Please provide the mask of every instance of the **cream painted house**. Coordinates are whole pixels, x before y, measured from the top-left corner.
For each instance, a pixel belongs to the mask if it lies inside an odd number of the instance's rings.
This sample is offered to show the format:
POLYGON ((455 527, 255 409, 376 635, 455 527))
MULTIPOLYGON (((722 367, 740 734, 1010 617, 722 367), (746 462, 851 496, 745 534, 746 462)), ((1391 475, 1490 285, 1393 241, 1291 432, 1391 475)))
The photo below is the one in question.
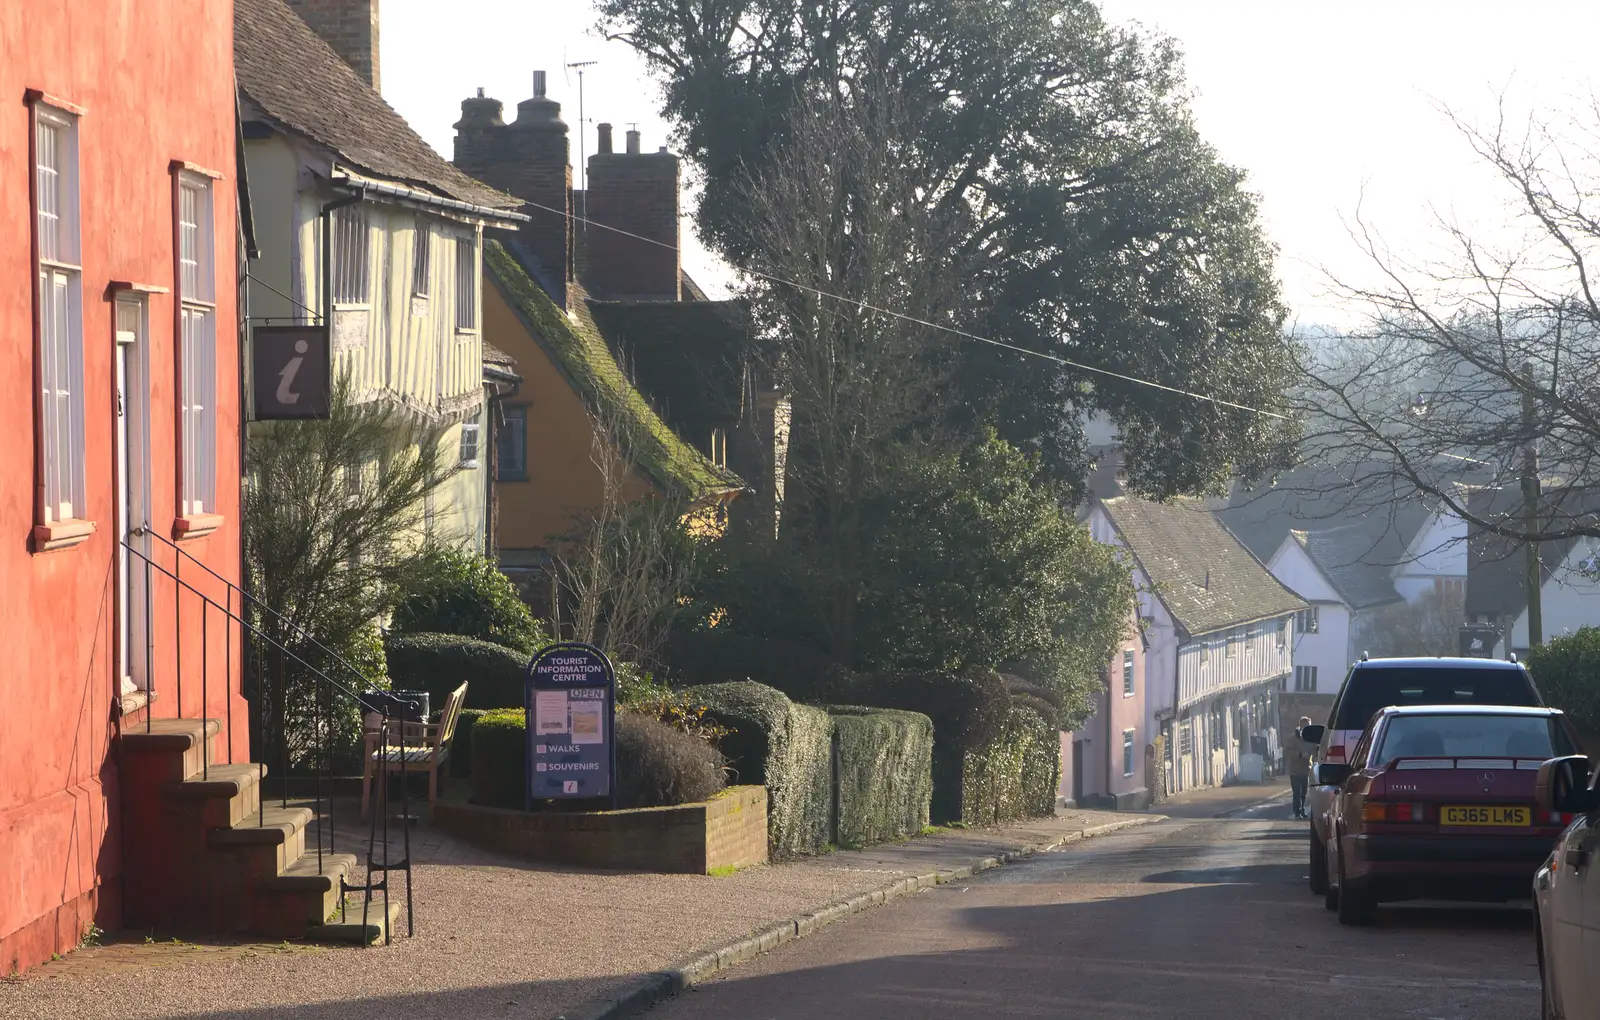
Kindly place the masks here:
POLYGON ((378 94, 375 26, 363 61, 348 28, 329 45, 281 0, 238 0, 235 11, 235 55, 245 167, 250 183, 260 258, 252 263, 246 290, 251 324, 323 321, 331 306, 330 342, 334 377, 347 376, 356 400, 387 400, 447 430, 444 447, 456 470, 424 507, 425 529, 432 538, 487 553, 487 425, 482 320, 483 228, 524 223, 518 200, 469 178, 432 150, 378 94), (367 68, 371 79, 360 76, 351 65, 367 68))

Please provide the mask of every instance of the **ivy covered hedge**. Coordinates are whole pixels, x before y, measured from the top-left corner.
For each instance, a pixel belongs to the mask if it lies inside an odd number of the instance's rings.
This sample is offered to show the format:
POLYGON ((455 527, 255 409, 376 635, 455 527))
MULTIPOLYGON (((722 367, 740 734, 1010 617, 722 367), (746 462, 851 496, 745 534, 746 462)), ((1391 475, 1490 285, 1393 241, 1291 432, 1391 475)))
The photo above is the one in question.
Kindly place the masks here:
POLYGON ((928 716, 915 712, 854 706, 830 706, 827 710, 833 722, 837 808, 835 842, 842 847, 854 847, 907 838, 920 832, 929 823, 932 780, 933 723, 928 716))
POLYGON ((832 810, 832 718, 822 709, 796 704, 777 689, 746 681, 698 686, 683 691, 687 701, 707 708, 707 716, 732 731, 718 743, 732 770, 734 783, 766 785, 768 793, 769 856, 779 859, 823 851, 829 842, 832 810))
POLYGON ((518 650, 456 634, 426 633, 391 633, 386 640, 387 667, 394 688, 402 690, 424 690, 430 693, 433 707, 440 708, 448 694, 464 680, 469 683, 465 707, 479 709, 521 707, 523 700, 524 680, 530 656, 518 650))
POLYGON ((985 746, 968 751, 963 760, 961 809, 961 821, 970 825, 992 825, 1023 818, 1046 816, 1053 812, 1059 777, 1060 736, 1054 721, 1043 714, 1031 698, 1018 698, 1009 705, 1007 714, 993 740, 985 746))

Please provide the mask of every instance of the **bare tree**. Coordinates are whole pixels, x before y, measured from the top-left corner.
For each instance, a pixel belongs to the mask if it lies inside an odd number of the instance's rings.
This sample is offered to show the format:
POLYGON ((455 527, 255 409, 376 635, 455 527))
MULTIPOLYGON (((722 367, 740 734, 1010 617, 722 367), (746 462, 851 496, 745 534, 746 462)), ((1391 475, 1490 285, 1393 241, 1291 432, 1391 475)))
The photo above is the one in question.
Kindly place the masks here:
POLYGON ((1458 637, 1463 616, 1463 595, 1461 591, 1431 590, 1425 592, 1414 601, 1398 603, 1378 609, 1359 635, 1359 642, 1374 656, 1452 656, 1458 653, 1458 637))
POLYGON ((1307 421, 1304 455, 1328 470, 1365 473, 1454 511, 1475 529, 1517 543, 1600 534, 1600 295, 1595 294, 1594 261, 1600 248, 1600 137, 1600 107, 1578 121, 1513 128, 1504 115, 1486 130, 1451 117, 1467 143, 1503 183, 1512 212, 1503 243, 1459 224, 1442 220, 1446 255, 1426 261, 1396 256, 1358 215, 1353 234, 1380 273, 1375 286, 1341 285, 1345 294, 1370 308, 1370 323, 1307 361, 1301 403, 1307 421), (1486 489, 1498 498, 1474 498, 1486 489))
POLYGON ((862 506, 895 440, 936 433, 953 359, 952 337, 934 324, 953 324, 955 257, 953 224, 939 221, 963 208, 959 202, 943 207, 916 189, 914 134, 895 97, 877 74, 840 81, 836 92, 802 97, 791 130, 762 174, 744 179, 743 196, 752 211, 751 235, 756 247, 750 296, 765 339, 759 355, 790 396, 793 414, 783 517, 788 538, 807 547, 815 581, 828 590, 825 638, 840 661, 853 661, 858 565, 862 558, 862 506))
POLYGON ((628 453, 627 431, 620 412, 591 408, 591 459, 601 478, 601 496, 597 504, 579 519, 574 539, 561 545, 555 559, 559 601, 569 611, 564 636, 595 645, 617 660, 654 665, 680 601, 696 569, 699 553, 695 532, 707 515, 716 516, 720 507, 694 505, 682 499, 660 494, 629 496, 633 465, 628 453))

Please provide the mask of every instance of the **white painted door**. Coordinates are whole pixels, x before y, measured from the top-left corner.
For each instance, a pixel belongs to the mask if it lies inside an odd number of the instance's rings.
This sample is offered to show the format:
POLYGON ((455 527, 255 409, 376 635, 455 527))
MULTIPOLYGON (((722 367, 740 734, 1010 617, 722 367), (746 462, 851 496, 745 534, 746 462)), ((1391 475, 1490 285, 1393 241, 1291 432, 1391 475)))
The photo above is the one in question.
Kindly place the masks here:
POLYGON ((146 567, 138 553, 149 554, 148 541, 142 533, 147 520, 148 430, 144 362, 146 350, 145 308, 142 301, 123 299, 116 302, 116 454, 119 610, 118 629, 119 660, 122 664, 121 688, 124 695, 147 688, 146 567))

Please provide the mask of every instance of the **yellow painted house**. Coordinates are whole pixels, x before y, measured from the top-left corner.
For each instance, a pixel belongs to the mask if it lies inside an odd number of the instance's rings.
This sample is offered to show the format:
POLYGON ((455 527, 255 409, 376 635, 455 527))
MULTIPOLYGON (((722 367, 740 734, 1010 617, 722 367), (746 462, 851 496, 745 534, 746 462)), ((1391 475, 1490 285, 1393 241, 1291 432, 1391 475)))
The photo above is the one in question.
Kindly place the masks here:
POLYGON ((246 294, 251 323, 320 322, 331 304, 330 339, 334 376, 347 375, 356 400, 387 400, 446 430, 445 447, 456 469, 425 506, 425 529, 436 539, 479 551, 489 552, 487 456, 479 452, 487 433, 482 288, 483 228, 515 226, 525 221, 517 200, 463 174, 432 150, 375 91, 378 69, 375 32, 363 57, 347 34, 335 38, 339 53, 280 0, 237 0, 235 48, 243 144, 261 257, 252 264, 246 294))
POLYGON ((541 567, 551 546, 562 541, 603 499, 607 485, 594 451, 595 421, 601 421, 624 472, 618 495, 628 501, 655 496, 680 500, 689 506, 714 511, 745 492, 744 482, 671 430, 630 381, 600 333, 579 287, 567 311, 561 310, 532 277, 526 253, 515 237, 487 243, 485 259, 484 327, 493 344, 513 359, 523 380, 516 394, 507 398, 497 432, 497 525, 495 539, 503 569, 512 574, 541 567))

